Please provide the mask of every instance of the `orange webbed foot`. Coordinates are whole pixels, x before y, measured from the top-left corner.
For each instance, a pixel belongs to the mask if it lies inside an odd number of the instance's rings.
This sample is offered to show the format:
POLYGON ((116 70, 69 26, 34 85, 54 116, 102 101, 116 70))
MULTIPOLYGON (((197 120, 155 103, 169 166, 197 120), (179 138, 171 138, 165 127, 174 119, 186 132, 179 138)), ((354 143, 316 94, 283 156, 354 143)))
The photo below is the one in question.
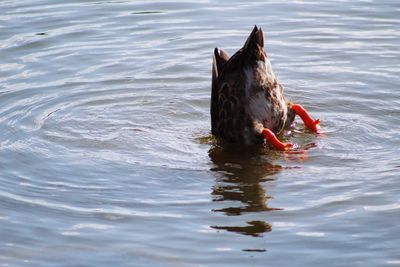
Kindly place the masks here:
POLYGON ((298 104, 293 104, 291 107, 291 108, 296 114, 300 116, 306 126, 311 130, 316 133, 319 133, 320 131, 320 124, 319 126, 320 121, 319 119, 313 120, 311 116, 305 108, 298 104))
POLYGON ((274 146, 275 149, 283 151, 290 150, 294 145, 290 143, 282 143, 270 129, 264 128, 262 134, 265 139, 274 146))

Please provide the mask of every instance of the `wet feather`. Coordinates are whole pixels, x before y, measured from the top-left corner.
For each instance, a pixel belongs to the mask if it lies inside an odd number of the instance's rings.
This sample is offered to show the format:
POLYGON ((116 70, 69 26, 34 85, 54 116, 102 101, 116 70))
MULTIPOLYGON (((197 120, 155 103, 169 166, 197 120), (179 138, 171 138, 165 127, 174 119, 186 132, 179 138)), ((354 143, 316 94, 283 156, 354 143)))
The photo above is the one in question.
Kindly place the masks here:
POLYGON ((250 144, 263 142, 262 132, 263 128, 267 128, 277 134, 292 123, 294 118, 290 108, 290 103, 285 97, 283 91, 283 87, 279 82, 272 70, 271 64, 264 49, 264 37, 261 28, 255 26, 243 47, 230 58, 226 52, 221 49, 214 49, 212 76, 211 113, 211 122, 212 134, 228 142, 250 144))

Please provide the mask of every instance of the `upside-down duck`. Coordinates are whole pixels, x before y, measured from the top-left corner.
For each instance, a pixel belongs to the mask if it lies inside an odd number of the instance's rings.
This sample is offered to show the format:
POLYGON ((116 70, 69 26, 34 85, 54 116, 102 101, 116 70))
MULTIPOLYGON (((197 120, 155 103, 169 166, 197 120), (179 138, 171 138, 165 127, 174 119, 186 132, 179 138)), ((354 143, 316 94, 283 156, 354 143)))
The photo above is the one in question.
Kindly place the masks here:
POLYGON ((300 104, 295 104, 285 98, 283 91, 283 87, 276 78, 267 55, 264 49, 264 37, 261 28, 255 26, 243 47, 230 58, 224 50, 215 48, 213 58, 212 77, 211 112, 211 126, 213 135, 230 143, 246 144, 269 143, 277 150, 287 150, 292 148, 294 144, 281 142, 276 136, 289 127, 293 122, 296 114, 300 116, 307 127, 315 133, 319 132, 319 120, 313 120, 306 110, 300 104))

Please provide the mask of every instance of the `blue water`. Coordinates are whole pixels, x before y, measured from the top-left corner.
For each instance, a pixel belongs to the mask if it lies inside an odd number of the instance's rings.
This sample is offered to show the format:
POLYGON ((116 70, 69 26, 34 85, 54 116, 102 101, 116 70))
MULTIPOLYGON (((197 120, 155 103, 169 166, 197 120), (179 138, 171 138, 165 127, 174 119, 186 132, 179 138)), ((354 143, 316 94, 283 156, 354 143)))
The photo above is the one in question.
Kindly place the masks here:
POLYGON ((162 1, 27 1, 0 1, 0 266, 302 266, 400 266, 400 152, 400 87, 400 2, 396 1, 162 1), (232 54, 243 45, 255 23, 262 28, 266 36, 265 45, 273 67, 289 98, 307 107, 314 117, 321 119, 323 134, 317 136, 305 130, 300 120, 288 139, 304 149, 304 153, 283 153, 263 149, 221 148, 210 134, 209 106, 211 81, 211 58, 214 47, 223 48, 232 54))

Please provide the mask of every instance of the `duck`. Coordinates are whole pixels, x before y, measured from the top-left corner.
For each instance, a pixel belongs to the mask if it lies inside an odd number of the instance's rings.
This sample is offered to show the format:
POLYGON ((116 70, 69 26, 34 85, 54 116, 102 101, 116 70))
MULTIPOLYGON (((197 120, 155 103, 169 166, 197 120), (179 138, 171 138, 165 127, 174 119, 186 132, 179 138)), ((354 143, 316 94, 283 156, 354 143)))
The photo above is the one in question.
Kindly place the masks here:
POLYGON ((240 144, 268 144, 277 150, 289 150, 294 148, 294 144, 281 142, 278 137, 285 129, 289 129, 298 114, 306 126, 314 133, 320 133, 320 119, 314 120, 308 112, 302 105, 294 103, 285 97, 283 87, 274 73, 268 56, 264 48, 264 35, 262 29, 255 25, 242 48, 230 57, 225 50, 214 48, 212 67, 211 102, 210 108, 211 118, 211 131, 212 135, 229 143, 240 144))

